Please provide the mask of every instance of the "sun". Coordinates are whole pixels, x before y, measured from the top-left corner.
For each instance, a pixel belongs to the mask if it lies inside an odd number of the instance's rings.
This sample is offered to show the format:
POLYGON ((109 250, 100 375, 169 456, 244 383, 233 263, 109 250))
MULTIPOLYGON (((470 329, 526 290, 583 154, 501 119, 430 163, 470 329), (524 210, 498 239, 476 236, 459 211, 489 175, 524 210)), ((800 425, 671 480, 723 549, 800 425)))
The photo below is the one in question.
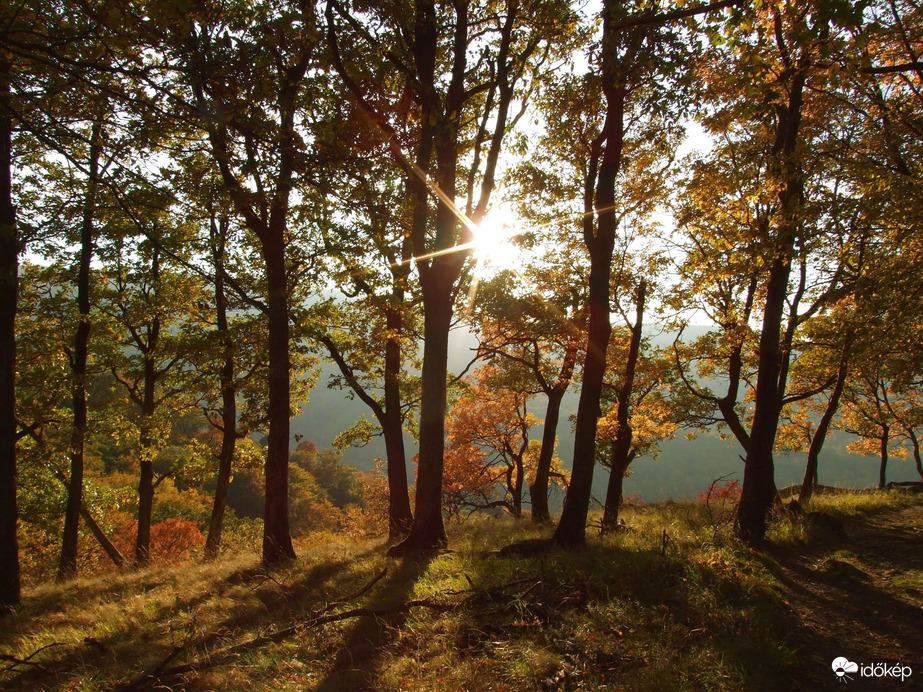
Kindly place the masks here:
POLYGON ((491 209, 481 223, 473 228, 474 237, 473 244, 474 255, 477 266, 477 273, 482 277, 507 269, 515 269, 522 263, 522 250, 511 241, 523 232, 521 221, 511 209, 501 205, 491 209))

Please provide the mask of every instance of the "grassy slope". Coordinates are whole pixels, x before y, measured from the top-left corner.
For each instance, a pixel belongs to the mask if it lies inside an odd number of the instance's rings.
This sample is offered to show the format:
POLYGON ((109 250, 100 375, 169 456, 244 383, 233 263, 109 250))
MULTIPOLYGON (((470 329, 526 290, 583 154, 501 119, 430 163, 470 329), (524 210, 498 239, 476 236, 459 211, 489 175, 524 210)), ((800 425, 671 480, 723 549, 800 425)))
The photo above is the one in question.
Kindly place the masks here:
POLYGON ((187 564, 26 590, 21 611, 4 619, 0 631, 0 685, 5 689, 116 689, 173 656, 161 669, 192 662, 195 669, 163 678, 171 689, 478 690, 603 689, 679 690, 836 689, 830 661, 839 654, 858 661, 901 661, 923 671, 920 660, 923 589, 923 498, 877 493, 848 493, 818 498, 813 507, 843 519, 848 538, 785 519, 776 523, 768 550, 750 551, 731 538, 731 507, 674 504, 628 509, 624 515, 631 529, 610 537, 591 537, 586 550, 501 559, 495 551, 512 540, 541 536, 531 525, 504 520, 474 520, 455 528, 451 552, 429 560, 388 561, 382 542, 348 543, 323 535, 300 547, 298 563, 267 575, 254 554, 228 558, 216 565, 187 564), (379 617, 357 617, 300 628, 276 637, 270 635, 294 624, 360 607, 383 611, 379 617), (393 610, 408 601, 424 601, 413 608, 393 610), (386 575, 364 590, 386 568, 386 575))

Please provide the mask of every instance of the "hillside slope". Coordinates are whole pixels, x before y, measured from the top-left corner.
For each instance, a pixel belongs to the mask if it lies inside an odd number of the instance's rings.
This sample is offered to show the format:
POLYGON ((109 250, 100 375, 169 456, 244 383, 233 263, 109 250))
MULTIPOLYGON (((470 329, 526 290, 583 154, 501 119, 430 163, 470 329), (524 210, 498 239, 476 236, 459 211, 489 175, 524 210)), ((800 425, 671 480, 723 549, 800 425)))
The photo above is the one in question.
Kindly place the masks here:
POLYGON ((913 689, 923 674, 923 497, 875 492, 824 495, 813 505, 826 519, 777 518, 766 550, 748 549, 731 538, 732 507, 719 504, 669 504, 625 510, 628 527, 615 535, 591 537, 585 550, 500 557, 496 549, 514 540, 544 535, 526 523, 485 519, 450 527, 453 551, 427 560, 387 560, 382 541, 320 535, 298 546, 300 560, 284 569, 266 573, 253 554, 228 557, 216 564, 188 563, 27 589, 21 610, 5 618, 0 633, 0 684, 4 689, 33 690, 223 689, 276 690, 713 690, 844 689, 830 664, 840 655, 860 664, 880 662, 912 666, 911 682, 864 680, 855 689, 913 689))

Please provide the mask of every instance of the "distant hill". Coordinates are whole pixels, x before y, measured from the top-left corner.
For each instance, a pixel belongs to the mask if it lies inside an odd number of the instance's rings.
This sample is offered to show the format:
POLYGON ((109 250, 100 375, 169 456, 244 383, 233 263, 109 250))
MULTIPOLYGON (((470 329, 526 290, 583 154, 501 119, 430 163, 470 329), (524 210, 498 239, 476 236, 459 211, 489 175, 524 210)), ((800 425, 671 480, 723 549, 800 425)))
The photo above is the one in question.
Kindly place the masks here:
MULTIPOLYGON (((639 495, 643 501, 654 502, 670 499, 693 499, 714 480, 724 476, 742 479, 743 463, 739 456, 743 450, 734 442, 725 442, 714 432, 689 440, 682 435, 661 444, 662 453, 657 460, 642 457, 631 464, 632 475, 624 481, 625 496, 639 495)), ((327 383, 336 366, 327 363, 323 366, 319 385, 310 393, 310 400, 292 423, 292 433, 314 442, 320 448, 329 447, 336 436, 364 415, 373 420, 372 414, 362 402, 349 399, 345 390, 327 388, 327 383)), ((822 484, 853 488, 876 487, 878 475, 878 458, 850 454, 845 447, 852 437, 843 433, 835 433, 826 443, 820 460, 819 479, 822 484)), ((560 455, 567 466, 574 443, 571 417, 576 415, 578 396, 573 388, 564 398, 558 432, 560 455)), ((450 339, 449 370, 459 373, 470 360, 477 343, 475 336, 465 330, 455 330, 450 339)), ((775 458, 777 486, 781 487, 802 482, 806 460, 805 454, 790 455, 780 454, 775 458)), ((376 457, 385 458, 384 441, 377 437, 369 446, 346 450, 343 461, 365 471, 372 470, 376 457)), ((913 465, 908 459, 892 458, 889 463, 888 480, 919 480, 913 465)), ((598 467, 594 477, 593 495, 600 500, 604 499, 608 473, 606 469, 598 467)), ((651 339, 657 346, 672 343, 676 333, 654 333, 651 339)), ((696 338, 708 332, 707 327, 691 327, 685 333, 686 338, 696 338)), ((408 434, 405 438, 409 459, 417 450, 412 438, 408 434)), ((537 399, 534 413, 542 418, 544 402, 537 399)), ((541 438, 541 426, 533 430, 534 439, 541 438)))

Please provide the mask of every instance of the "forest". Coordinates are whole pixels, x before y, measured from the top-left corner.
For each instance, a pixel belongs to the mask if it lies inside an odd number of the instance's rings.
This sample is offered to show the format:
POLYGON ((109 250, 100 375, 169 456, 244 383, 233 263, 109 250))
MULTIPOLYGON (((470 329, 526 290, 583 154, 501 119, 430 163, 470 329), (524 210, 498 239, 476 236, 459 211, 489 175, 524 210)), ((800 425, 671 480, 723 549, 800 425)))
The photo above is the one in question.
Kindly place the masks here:
MULTIPOLYGON (((831 434, 848 435, 850 451, 877 459, 880 489, 888 486, 888 460, 905 459, 923 480, 923 310, 923 6, 916 0, 730 0, 562 2, 558 0, 4 0, 0 8, 0 600, 5 617, 20 607, 27 587, 184 561, 218 564, 256 546, 262 568, 287 570, 315 536, 386 537, 388 557, 435 559, 488 516, 506 515, 555 550, 575 551, 601 535, 627 534, 636 511, 622 487, 633 463, 675 437, 718 434, 741 460, 741 480, 716 479, 704 497, 710 515, 718 498, 736 551, 767 545, 779 503, 773 455, 796 452, 804 461, 803 482, 785 495, 806 511, 819 497, 818 470, 831 434), (364 405, 366 414, 334 431, 331 449, 292 434, 292 417, 311 414, 311 390, 328 387, 364 405), (343 462, 343 452, 375 438, 385 443, 374 469, 362 472, 343 462), (458 368, 450 344, 458 331, 472 335, 476 347, 458 368), (594 470, 609 473, 605 498, 592 495, 594 470), (574 416, 561 415, 566 393, 579 397, 574 416), (557 441, 569 426, 573 448, 557 441)), ((738 579, 746 571, 710 554, 700 562, 738 579)), ((663 528, 649 560, 684 544, 663 528)), ((562 599, 591 598, 574 586, 562 599)))

